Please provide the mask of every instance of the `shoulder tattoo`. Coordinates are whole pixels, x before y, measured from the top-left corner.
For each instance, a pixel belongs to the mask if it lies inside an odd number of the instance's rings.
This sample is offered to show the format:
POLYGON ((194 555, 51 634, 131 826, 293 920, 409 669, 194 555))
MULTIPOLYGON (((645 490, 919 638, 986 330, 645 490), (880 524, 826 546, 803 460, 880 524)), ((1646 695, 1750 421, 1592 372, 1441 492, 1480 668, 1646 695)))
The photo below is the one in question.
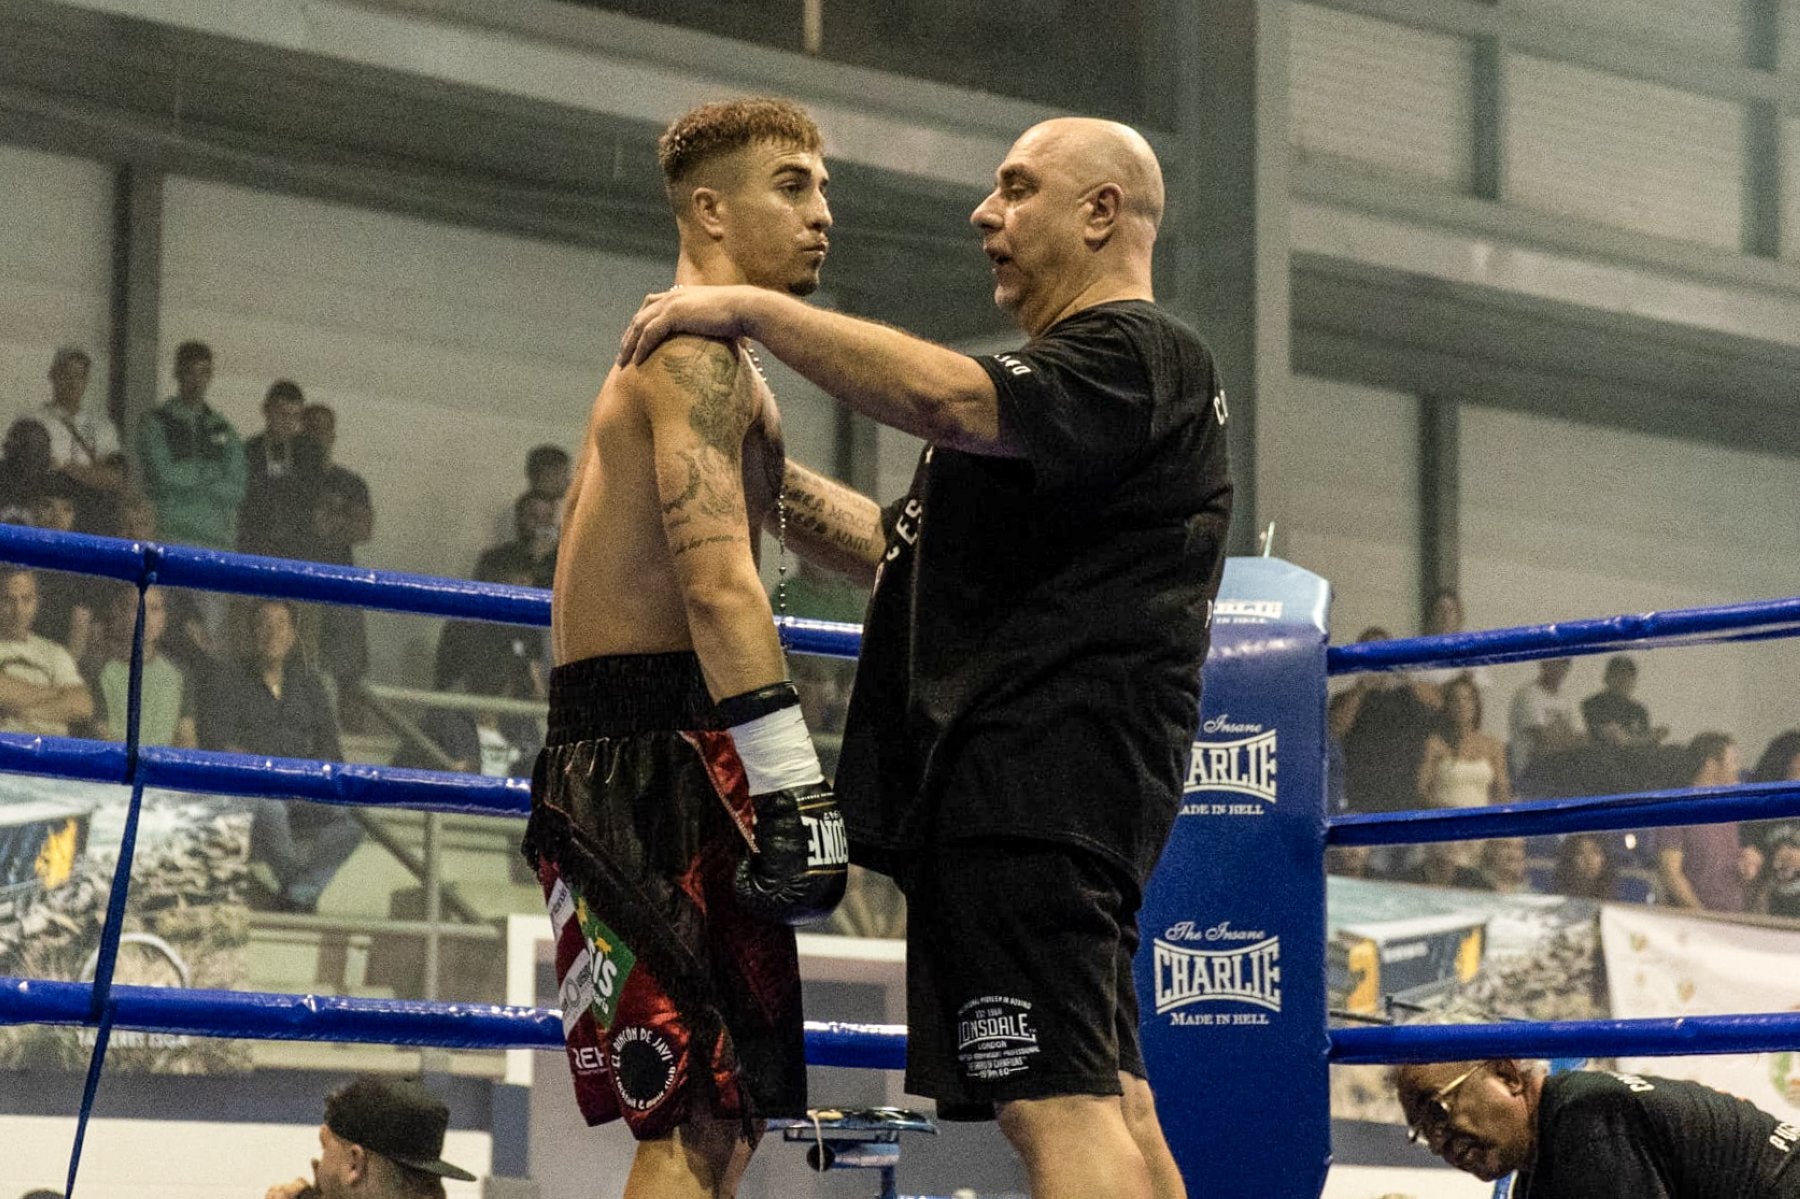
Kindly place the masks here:
POLYGON ((663 369, 692 399, 688 420, 703 444, 735 461, 740 457, 743 438, 751 421, 751 413, 736 398, 739 366, 737 353, 717 342, 701 342, 693 346, 672 349, 659 356, 663 369))

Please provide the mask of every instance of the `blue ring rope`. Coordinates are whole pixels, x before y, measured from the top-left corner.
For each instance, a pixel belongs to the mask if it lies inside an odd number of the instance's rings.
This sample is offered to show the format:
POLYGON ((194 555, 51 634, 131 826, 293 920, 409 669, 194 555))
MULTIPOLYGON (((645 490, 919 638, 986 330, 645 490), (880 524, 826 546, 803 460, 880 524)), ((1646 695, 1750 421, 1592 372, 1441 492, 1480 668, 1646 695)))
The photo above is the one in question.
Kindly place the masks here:
POLYGON ((502 779, 430 770, 272 757, 147 745, 139 751, 134 773, 125 747, 115 743, 29 734, 0 733, 0 772, 52 776, 120 785, 140 776, 147 787, 198 793, 307 800, 321 803, 480 815, 523 816, 529 813, 529 781, 522 779, 502 779))
MULTIPOLYGON (((518 1048, 562 1052, 565 1048, 561 1014, 553 1009, 513 1006, 117 985, 112 990, 113 1023, 115 1028, 156 1033, 265 1040, 373 1043, 470 1050, 518 1048)), ((810 1065, 898 1070, 904 1066, 905 1028, 897 1026, 808 1021, 805 1027, 807 1061, 810 1065)), ((90 1025, 93 987, 86 983, 0 978, 0 1024, 90 1025)))
MULTIPOLYGON (((15 526, 0 526, 0 560, 46 569, 94 574, 142 583, 153 560, 163 585, 357 606, 392 611, 545 627, 549 622, 549 597, 541 590, 399 572, 314 563, 15 526)), ((1331 647, 1327 655, 1328 672, 1338 674, 1428 666, 1493 664, 1614 651, 1636 646, 1712 644, 1800 635, 1800 596, 1703 608, 1680 609, 1331 647)), ((800 652, 853 658, 861 634, 856 625, 784 617, 780 623, 785 644, 800 652)))
MULTIPOLYGON (((529 782, 436 771, 147 746, 139 751, 135 777, 125 748, 117 744, 39 735, 0 733, 0 772, 46 775, 117 784, 141 777, 145 786, 185 792, 307 800, 321 803, 480 815, 523 816, 529 813, 529 782)), ((1777 782, 1561 799, 1472 808, 1348 814, 1327 821, 1328 842, 1335 845, 1381 845, 1672 826, 1800 816, 1800 784, 1777 782)))
MULTIPOLYGON (((113 987, 114 1027, 156 1033, 271 1040, 379 1043, 472 1050, 527 1049, 561 1052, 564 1046, 560 1012, 530 1007, 122 986, 113 987)), ((1331 1060, 1340 1064, 1375 1064, 1510 1057, 1709 1055, 1782 1051, 1800 1045, 1800 1013, 1782 1013, 1612 1020, 1350 1027, 1330 1030, 1331 1060)), ((905 1028, 899 1026, 807 1021, 806 1052, 809 1065, 897 1070, 904 1065, 905 1028)), ((0 978, 0 1024, 88 1025, 92 987, 82 983, 0 978)))
POLYGON ((1578 797, 1456 809, 1424 809, 1385 813, 1356 813, 1333 816, 1327 822, 1327 842, 1333 845, 1395 845, 1519 836, 1640 829, 1800 816, 1800 783, 1780 782, 1677 789, 1606 796, 1578 797))
POLYGON ((1652 644, 1669 647, 1800 636, 1800 597, 1701 608, 1673 610, 1335 646, 1327 650, 1327 672, 1333 675, 1432 666, 1466 666, 1520 662, 1553 657, 1607 653, 1652 644))
MULTIPOLYGON (((363 607, 403 613, 543 627, 550 625, 550 597, 542 589, 277 558, 0 524, 0 560, 35 568, 97 575, 144 585, 153 570, 159 585, 363 607)), ((859 626, 784 616, 779 623, 784 644, 797 652, 855 658, 860 644, 859 626)))
POLYGON ((1464 1061, 1491 1058, 1540 1058, 1751 1054, 1794 1050, 1800 1043, 1800 1013, 1780 1013, 1607 1020, 1532 1022, 1467 1025, 1447 1024, 1351 1027, 1331 1030, 1331 1061, 1340 1064, 1393 1064, 1405 1062, 1464 1061))

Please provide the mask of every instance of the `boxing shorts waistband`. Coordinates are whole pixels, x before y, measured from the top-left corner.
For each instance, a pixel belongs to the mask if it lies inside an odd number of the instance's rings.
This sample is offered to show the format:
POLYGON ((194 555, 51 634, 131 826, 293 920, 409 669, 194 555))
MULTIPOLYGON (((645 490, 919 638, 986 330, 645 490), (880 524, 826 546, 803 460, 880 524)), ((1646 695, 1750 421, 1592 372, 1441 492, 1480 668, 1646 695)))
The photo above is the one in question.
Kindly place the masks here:
POLYGON ((679 652, 596 656, 557 666, 551 671, 547 744, 552 745, 662 731, 692 731, 724 728, 706 686, 697 656, 689 650, 679 652))

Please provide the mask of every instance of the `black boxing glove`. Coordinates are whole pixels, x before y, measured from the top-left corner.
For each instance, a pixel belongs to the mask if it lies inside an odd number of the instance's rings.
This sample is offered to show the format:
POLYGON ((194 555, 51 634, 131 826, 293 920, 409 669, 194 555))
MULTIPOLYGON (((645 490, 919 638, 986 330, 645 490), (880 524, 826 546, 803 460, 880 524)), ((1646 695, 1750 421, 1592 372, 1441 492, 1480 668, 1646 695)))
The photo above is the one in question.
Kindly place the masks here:
POLYGON ((787 681, 723 700, 718 704, 745 770, 755 814, 755 850, 737 866, 733 889, 742 907, 761 918, 797 925, 827 917, 844 895, 847 879, 848 853, 844 826, 830 786, 826 784, 800 708, 797 690, 787 681))

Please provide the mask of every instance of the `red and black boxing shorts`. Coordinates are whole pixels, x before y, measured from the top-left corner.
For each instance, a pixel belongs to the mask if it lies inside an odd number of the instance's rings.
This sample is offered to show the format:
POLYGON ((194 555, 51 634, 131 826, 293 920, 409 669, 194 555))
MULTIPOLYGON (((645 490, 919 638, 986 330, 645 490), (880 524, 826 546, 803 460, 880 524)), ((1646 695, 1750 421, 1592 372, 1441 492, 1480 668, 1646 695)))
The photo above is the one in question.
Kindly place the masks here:
POLYGON ((704 1118, 755 1120, 804 1114, 806 1097, 800 985, 794 932, 784 925, 754 919, 739 908, 732 893, 732 876, 748 845, 753 813, 740 762, 708 695, 693 653, 592 657, 552 671, 548 740, 534 767, 531 813, 522 849, 543 885, 552 926, 566 1046, 580 1110, 591 1126, 622 1118, 639 1140, 665 1136, 681 1125, 704 1118))

